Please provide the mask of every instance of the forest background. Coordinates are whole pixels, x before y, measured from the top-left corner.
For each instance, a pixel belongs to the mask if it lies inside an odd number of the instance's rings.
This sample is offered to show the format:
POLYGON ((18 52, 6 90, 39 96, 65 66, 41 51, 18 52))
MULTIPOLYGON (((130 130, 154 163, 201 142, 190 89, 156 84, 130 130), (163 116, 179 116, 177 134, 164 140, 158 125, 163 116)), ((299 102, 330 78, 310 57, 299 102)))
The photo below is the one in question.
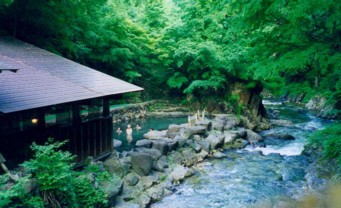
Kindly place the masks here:
POLYGON ((340 37, 341 3, 336 0, 223 0, 219 1, 205 0, 101 0, 94 1, 66 0, 61 1, 55 0, 40 1, 32 0, 1 0, 0 5, 0 34, 10 35, 80 63, 114 76, 144 87, 145 91, 138 97, 142 100, 164 97, 178 97, 186 101, 190 97, 198 100, 204 105, 211 100, 217 101, 221 100, 228 101, 234 84, 239 83, 250 89, 255 88, 265 89, 276 96, 304 94, 304 102, 318 94, 326 97, 329 103, 341 110, 341 72, 340 37))

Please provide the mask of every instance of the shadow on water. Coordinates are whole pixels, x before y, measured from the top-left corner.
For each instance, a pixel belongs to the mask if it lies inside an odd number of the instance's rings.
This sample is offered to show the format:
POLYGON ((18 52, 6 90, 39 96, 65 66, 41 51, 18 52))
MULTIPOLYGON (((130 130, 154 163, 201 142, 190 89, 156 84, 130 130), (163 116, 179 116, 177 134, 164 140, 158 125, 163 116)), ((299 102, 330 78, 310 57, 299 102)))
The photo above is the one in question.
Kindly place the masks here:
POLYGON ((168 129, 169 125, 172 124, 179 124, 186 123, 187 121, 187 117, 149 117, 142 119, 138 119, 127 122, 122 122, 117 124, 113 124, 113 137, 114 139, 122 141, 122 146, 116 149, 116 150, 121 151, 128 150, 133 147, 134 147, 137 140, 143 139, 143 135, 149 131, 152 127, 155 130, 163 130, 168 129), (126 131, 128 124, 129 126, 130 124, 133 129, 132 138, 127 137, 126 131), (115 131, 119 128, 123 131, 120 135, 115 131), (138 124, 141 128, 142 129, 138 130, 135 128, 138 124))

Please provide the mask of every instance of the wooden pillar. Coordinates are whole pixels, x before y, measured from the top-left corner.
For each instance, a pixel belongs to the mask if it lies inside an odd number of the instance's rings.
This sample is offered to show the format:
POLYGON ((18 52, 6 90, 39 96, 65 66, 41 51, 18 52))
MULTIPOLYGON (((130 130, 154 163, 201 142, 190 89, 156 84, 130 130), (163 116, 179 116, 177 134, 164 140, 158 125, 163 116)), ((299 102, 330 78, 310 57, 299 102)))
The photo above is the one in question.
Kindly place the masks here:
POLYGON ((44 128, 45 128, 46 121, 45 118, 45 109, 41 108, 43 109, 38 109, 37 111, 38 127, 43 129, 44 128))
POLYGON ((81 123, 81 108, 80 103, 76 102, 78 103, 73 103, 72 106, 72 122, 73 124, 77 124, 81 123))
POLYGON ((109 116, 110 116, 110 108, 109 99, 105 98, 103 98, 103 117, 105 118, 109 116))

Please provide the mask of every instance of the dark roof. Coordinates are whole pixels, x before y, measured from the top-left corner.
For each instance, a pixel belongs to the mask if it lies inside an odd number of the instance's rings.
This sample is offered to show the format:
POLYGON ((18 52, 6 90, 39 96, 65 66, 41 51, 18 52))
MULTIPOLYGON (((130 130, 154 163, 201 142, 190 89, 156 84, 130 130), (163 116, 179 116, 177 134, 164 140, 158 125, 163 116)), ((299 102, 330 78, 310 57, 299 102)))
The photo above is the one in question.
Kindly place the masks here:
POLYGON ((48 106, 82 100, 130 92, 144 90, 139 87, 100 72, 44 50, 24 42, 8 37, 0 37, 0 69, 20 69, 15 73, 5 70, 0 74, 0 112, 7 113, 48 106))

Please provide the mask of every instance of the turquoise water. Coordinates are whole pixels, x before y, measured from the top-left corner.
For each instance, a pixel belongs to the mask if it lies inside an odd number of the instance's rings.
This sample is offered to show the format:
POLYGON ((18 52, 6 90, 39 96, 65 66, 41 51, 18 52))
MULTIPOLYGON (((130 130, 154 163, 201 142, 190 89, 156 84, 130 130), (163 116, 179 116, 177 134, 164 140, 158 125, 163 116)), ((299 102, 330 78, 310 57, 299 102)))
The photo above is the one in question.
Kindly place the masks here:
POLYGON ((143 139, 143 134, 147 133, 152 127, 155 130, 163 130, 168 129, 169 125, 172 124, 179 124, 186 123, 187 121, 187 117, 161 117, 163 118, 155 117, 148 117, 144 119, 139 119, 133 120, 129 122, 122 122, 118 124, 113 124, 113 130, 114 128, 113 134, 113 138, 122 141, 122 146, 116 149, 119 151, 127 150, 133 147, 134 147, 135 144, 137 140, 143 139), (127 135, 125 131, 127 127, 128 123, 133 128, 132 139, 127 139, 127 135), (116 132, 117 128, 120 128, 122 131, 121 135, 116 132), (142 128, 140 130, 136 130, 135 128, 137 124, 142 128))

